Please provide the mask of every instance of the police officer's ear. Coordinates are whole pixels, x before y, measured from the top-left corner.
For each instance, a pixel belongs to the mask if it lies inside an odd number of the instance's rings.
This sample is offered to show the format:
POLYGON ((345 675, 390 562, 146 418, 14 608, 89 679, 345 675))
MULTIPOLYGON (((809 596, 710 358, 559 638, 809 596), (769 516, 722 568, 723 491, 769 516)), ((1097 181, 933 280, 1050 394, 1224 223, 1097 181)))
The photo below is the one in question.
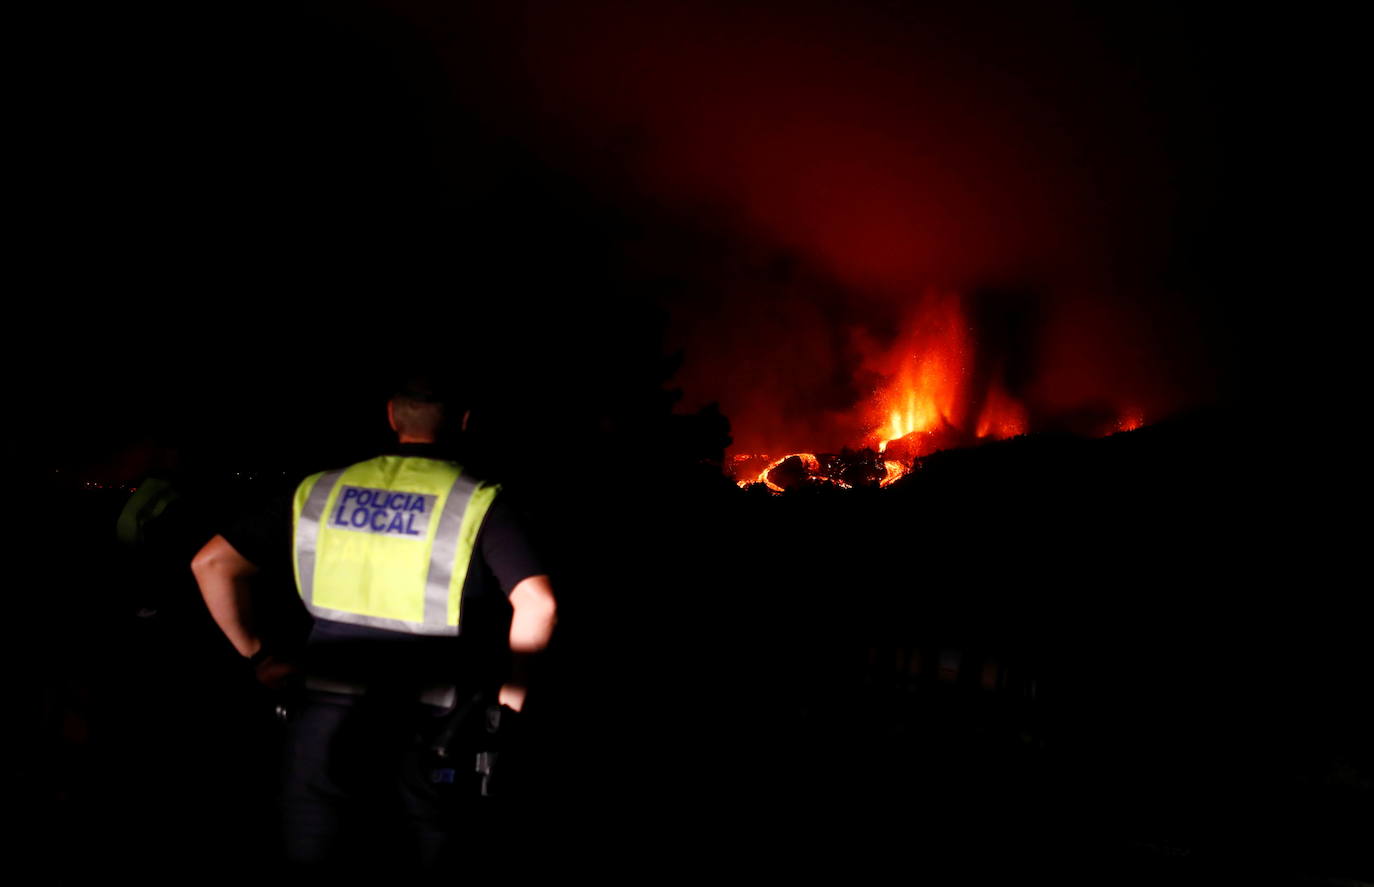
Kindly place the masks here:
MULTIPOLYGON (((460 431, 466 431, 468 426, 471 415, 471 410, 467 409, 463 413, 460 425, 460 431)), ((393 427, 394 429, 394 422, 393 427)))
POLYGON ((394 401, 388 400, 386 405, 388 422, 393 432, 398 432, 399 430, 396 423, 394 412, 394 401))

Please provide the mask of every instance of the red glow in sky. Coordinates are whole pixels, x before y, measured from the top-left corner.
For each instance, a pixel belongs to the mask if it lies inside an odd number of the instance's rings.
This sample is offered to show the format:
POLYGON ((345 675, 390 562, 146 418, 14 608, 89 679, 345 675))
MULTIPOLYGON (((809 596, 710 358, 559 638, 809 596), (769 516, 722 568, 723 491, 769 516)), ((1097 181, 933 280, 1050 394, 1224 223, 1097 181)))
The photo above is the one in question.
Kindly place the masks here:
MULTIPOLYGON (((599 189, 718 233, 729 258, 681 252, 678 272, 695 284, 670 299, 671 338, 687 355, 679 378, 687 407, 718 399, 743 450, 791 449, 847 442, 872 386, 861 371, 921 324, 921 296, 933 288, 964 292, 1007 286, 1036 293, 1032 371, 1016 382, 1033 416, 1136 403, 1155 416, 1206 393, 1206 374, 1185 304, 1164 280, 1177 196, 1167 108, 1161 108, 1140 54, 1117 45, 1134 23, 1094 21, 1079 10, 1051 4, 1016 10, 931 11, 878 3, 607 3, 533 4, 483 22, 504 50, 489 70, 455 62, 476 95, 489 85, 500 119, 537 145, 545 158, 597 183, 599 189)), ((653 255, 643 261, 664 267, 660 245, 630 245, 653 255)))

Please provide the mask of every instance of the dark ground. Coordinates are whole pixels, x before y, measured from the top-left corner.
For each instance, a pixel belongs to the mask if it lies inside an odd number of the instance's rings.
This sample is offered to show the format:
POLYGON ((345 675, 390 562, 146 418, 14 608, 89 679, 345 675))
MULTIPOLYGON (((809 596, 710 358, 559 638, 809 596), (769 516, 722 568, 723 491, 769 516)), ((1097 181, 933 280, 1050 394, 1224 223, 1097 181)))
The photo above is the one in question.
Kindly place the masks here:
MULTIPOLYGON (((562 599, 560 631, 545 684, 529 706, 535 734, 520 757, 513 819, 530 842, 511 864, 642 877, 676 873, 840 874, 859 881, 893 865, 903 878, 945 875, 976 882, 1033 874, 1078 883, 1350 883, 1373 880, 1368 654, 1342 594, 1275 555, 1301 532, 1278 529, 1273 480, 1242 471, 1226 417, 1207 413, 1096 441, 1045 435, 937 455, 889 490, 800 489, 781 496, 736 488, 705 470, 670 471, 575 499, 575 480, 550 478, 525 500, 546 544, 562 599)), ((271 803, 278 732, 269 693, 255 686, 203 611, 189 573, 176 567, 213 525, 290 482, 206 477, 164 549, 172 566, 132 561, 115 548, 112 523, 128 493, 53 485, 46 500, 77 520, 80 557, 67 556, 41 622, 53 632, 22 719, 27 748, 11 771, 31 799, 34 861, 61 884, 116 871, 170 881, 273 871, 271 803), (137 616, 155 585, 157 616, 137 616)), ((266 588, 263 596, 289 617, 290 588, 266 588)))

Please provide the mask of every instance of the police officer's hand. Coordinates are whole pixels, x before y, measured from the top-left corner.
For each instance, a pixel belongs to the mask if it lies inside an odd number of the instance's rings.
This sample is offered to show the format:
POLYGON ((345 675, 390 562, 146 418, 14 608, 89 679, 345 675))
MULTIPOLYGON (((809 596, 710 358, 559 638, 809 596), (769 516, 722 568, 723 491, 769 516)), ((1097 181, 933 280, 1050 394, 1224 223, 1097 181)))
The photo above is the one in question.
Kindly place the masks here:
POLYGON ((268 655, 254 666, 255 678, 262 685, 273 690, 280 690, 284 689, 291 676, 298 670, 294 663, 268 655))

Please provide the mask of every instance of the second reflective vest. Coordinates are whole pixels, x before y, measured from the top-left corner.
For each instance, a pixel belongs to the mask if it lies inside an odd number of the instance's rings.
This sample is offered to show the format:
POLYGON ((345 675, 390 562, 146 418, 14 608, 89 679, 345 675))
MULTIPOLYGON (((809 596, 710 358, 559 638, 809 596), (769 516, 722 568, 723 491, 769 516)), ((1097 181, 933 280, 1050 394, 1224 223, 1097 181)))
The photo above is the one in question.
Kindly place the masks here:
POLYGON ((293 502, 293 557, 297 586, 306 607, 317 618, 422 635, 458 635, 463 587, 482 522, 500 487, 472 478, 456 463, 422 457, 386 455, 338 470, 312 475, 299 484, 293 502))

